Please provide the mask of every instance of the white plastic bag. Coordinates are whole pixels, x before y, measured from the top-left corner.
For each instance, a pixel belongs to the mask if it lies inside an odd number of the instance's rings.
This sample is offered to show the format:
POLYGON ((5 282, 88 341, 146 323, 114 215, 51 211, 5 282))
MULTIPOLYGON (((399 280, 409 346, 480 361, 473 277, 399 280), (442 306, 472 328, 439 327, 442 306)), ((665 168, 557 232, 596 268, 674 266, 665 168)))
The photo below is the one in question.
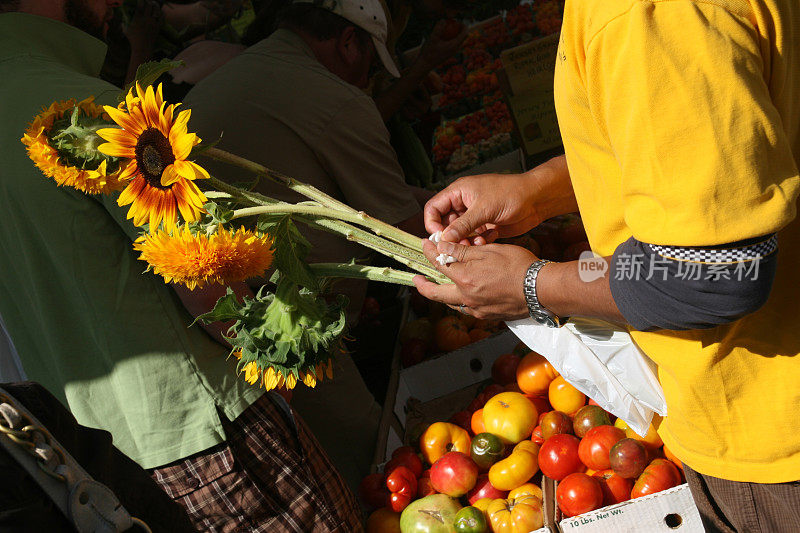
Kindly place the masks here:
POLYGON ((662 389, 655 375, 655 364, 636 346, 628 332, 608 322, 593 319, 573 318, 563 328, 550 328, 528 318, 521 320, 506 322, 509 327, 528 347, 544 356, 565 379, 579 390, 596 401, 600 406, 623 420, 638 434, 644 436, 655 412, 666 417, 666 404, 662 389))

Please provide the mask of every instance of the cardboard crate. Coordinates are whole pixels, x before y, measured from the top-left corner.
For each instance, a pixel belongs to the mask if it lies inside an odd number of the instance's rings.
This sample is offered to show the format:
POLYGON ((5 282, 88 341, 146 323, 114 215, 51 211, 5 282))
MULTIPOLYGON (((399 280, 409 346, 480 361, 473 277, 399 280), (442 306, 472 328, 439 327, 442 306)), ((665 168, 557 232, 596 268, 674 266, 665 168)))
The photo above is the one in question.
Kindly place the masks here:
MULTIPOLYGON (((660 532, 701 533, 705 531, 697 508, 694 503, 688 485, 684 484, 664 491, 568 518, 561 519, 561 510, 555 510, 559 531, 563 533, 577 532, 582 533, 656 533, 660 532)), ((555 489, 549 494, 555 497, 555 489)))

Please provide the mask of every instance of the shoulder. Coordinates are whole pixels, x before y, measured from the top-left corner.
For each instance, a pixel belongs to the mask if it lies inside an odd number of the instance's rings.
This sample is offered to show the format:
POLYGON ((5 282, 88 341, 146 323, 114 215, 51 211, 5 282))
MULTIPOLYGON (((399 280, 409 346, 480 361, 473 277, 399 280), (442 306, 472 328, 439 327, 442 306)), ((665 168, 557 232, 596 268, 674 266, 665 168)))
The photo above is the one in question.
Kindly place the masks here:
MULTIPOLYGON (((583 0, 579 2, 568 3, 565 9, 564 20, 568 31, 581 35, 587 44, 595 37, 617 21, 637 16, 646 18, 650 17, 656 25, 659 21, 655 18, 655 12, 664 10, 675 11, 679 10, 688 15, 693 13, 698 16, 714 11, 725 12, 738 18, 753 22, 754 18, 753 11, 748 1, 744 0, 583 0)), ((715 22, 709 19, 709 26, 715 22)))

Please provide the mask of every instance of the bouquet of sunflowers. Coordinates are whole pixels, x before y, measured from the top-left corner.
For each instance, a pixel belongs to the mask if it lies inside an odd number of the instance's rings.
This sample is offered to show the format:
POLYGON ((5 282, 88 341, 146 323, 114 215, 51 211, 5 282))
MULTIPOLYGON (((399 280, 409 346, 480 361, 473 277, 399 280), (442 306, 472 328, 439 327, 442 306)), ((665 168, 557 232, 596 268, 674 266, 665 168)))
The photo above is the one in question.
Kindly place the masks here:
POLYGON ((416 272, 442 284, 449 280, 428 263, 421 250, 420 239, 356 210, 313 187, 202 142, 188 127, 191 111, 163 100, 161 88, 137 83, 124 96, 117 107, 96 105, 92 100, 55 102, 33 119, 22 139, 33 163, 60 186, 69 186, 88 194, 118 194, 119 206, 130 206, 127 216, 141 231, 133 246, 151 270, 167 282, 183 284, 193 290, 208 284, 228 284, 262 276, 274 266, 269 291, 266 284, 253 296, 239 301, 230 288, 210 312, 197 318, 205 322, 233 321, 227 335, 238 363, 238 370, 250 384, 290 389, 300 382, 313 387, 326 376, 332 378, 332 357, 342 351, 346 298, 324 298, 329 278, 357 278, 409 285, 416 272), (295 226, 295 222, 340 235, 394 259, 415 272, 354 264, 308 264, 305 260, 310 245, 295 226), (201 154, 259 178, 273 180, 309 199, 296 204, 279 201, 217 179, 191 158, 201 154), (241 220, 256 221, 245 228, 241 220))

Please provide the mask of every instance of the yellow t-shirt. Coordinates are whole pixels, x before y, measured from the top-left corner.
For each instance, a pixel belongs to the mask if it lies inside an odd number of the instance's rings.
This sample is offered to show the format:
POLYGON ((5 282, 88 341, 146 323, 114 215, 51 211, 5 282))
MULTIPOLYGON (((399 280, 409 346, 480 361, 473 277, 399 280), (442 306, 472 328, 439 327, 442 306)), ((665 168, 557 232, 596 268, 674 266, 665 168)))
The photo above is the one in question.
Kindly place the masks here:
POLYGON ((794 219, 800 181, 796 161, 800 161, 800 4, 795 0, 567 0, 555 76, 555 99, 569 170, 593 250, 606 256, 630 236, 651 244, 695 246, 723 244, 779 231, 778 272, 769 301, 761 310, 732 324, 707 330, 687 331, 633 332, 634 340, 657 363, 668 406, 668 416, 658 431, 667 445, 684 462, 701 473, 730 480, 770 483, 800 480, 800 435, 796 418, 800 400, 800 269, 800 223, 794 219))

